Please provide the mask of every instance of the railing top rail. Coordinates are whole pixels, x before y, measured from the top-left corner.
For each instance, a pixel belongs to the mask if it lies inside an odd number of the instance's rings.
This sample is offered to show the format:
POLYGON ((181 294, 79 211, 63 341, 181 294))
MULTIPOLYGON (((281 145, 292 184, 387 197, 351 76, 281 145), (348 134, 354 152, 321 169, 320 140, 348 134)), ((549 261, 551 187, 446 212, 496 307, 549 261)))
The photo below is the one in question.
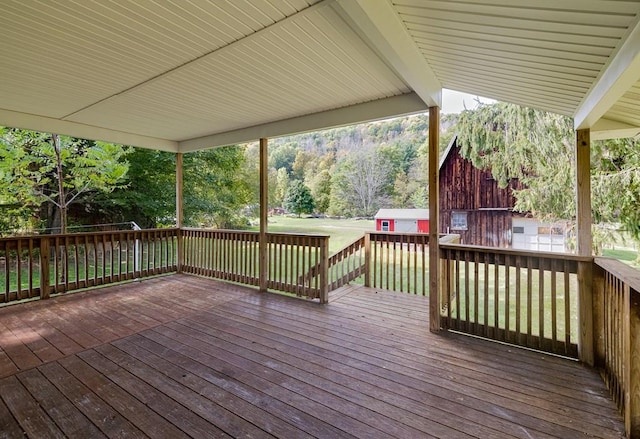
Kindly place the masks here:
POLYGON ((486 253, 516 256, 521 256, 546 259, 564 260, 580 262, 592 262, 594 258, 591 256, 583 256, 566 253, 550 252, 542 252, 527 250, 518 250, 492 247, 482 246, 471 246, 462 244, 440 243, 440 250, 448 250, 471 251, 481 253, 486 253))
POLYGON ((179 230, 187 231, 206 232, 211 232, 234 233, 242 233, 253 234, 257 234, 260 232, 248 230, 225 229, 213 228, 186 227, 183 227, 179 230))
POLYGON ((280 236, 293 237, 310 238, 308 237, 315 238, 319 238, 323 239, 330 238, 330 235, 313 233, 302 233, 282 232, 267 232, 267 235, 272 236, 280 236))
MULTIPOLYGON (((245 230, 223 229, 201 228, 184 227, 180 229, 184 231, 207 232, 225 233, 246 234, 257 235, 260 233, 256 231, 245 230)), ((319 238, 329 238, 330 235, 314 233, 303 233, 281 232, 267 232, 267 236, 276 236, 274 237, 282 236, 286 237, 319 238)))
POLYGON ((597 257, 593 259, 595 264, 624 282, 629 285, 631 289, 640 293, 640 271, 616 259, 605 257, 597 257))
POLYGON ((94 232, 75 232, 63 234, 45 234, 29 235, 9 237, 4 237, 0 238, 0 242, 35 239, 42 239, 47 238, 51 239, 68 237, 89 236, 97 236, 110 235, 122 233, 129 234, 151 233, 164 232, 176 232, 180 229, 174 228, 155 228, 153 229, 129 230, 96 231, 94 232))

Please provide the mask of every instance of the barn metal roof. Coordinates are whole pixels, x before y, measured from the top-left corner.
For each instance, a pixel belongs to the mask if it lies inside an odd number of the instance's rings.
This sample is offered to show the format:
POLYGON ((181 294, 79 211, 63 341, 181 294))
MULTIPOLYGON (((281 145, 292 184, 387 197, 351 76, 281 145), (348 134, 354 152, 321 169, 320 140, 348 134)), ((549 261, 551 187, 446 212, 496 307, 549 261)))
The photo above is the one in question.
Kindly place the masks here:
POLYGON ((5 0, 0 23, 0 124, 174 151, 188 151, 422 111, 441 102, 441 89, 447 88, 572 116, 578 128, 592 128, 592 138, 611 136, 635 136, 640 130, 640 1, 608 0, 539 0, 532 2, 505 0, 118 0, 107 1, 41 0, 5 0))
POLYGON ((413 209, 399 209, 383 208, 378 211, 374 217, 376 219, 385 219, 404 220, 408 220, 429 219, 429 209, 421 209, 417 208, 413 209))

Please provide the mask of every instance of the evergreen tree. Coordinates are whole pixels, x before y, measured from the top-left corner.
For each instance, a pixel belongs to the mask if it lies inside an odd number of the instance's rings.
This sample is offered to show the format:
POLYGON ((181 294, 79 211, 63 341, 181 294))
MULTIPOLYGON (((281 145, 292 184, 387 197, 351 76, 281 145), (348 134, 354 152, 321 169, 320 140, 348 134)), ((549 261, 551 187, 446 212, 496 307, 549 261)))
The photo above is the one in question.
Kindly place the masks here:
POLYGON ((299 180, 295 180, 291 182, 285 198, 284 205, 287 210, 300 216, 304 213, 309 214, 313 212, 315 205, 313 198, 309 189, 299 180))

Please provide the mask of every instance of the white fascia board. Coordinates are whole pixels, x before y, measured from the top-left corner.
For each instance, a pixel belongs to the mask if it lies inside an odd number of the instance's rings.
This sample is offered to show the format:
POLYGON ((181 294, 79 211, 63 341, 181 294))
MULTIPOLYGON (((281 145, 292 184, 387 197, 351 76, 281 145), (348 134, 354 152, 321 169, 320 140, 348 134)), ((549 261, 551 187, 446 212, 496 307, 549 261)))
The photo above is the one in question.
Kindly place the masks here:
POLYGON ((32 130, 41 132, 61 134, 84 139, 97 140, 114 143, 172 152, 178 152, 178 142, 160 138, 156 138, 113 130, 105 128, 51 118, 47 117, 0 109, 0 125, 9 127, 32 130))
POLYGON ((591 128, 624 94, 624 93, 640 79, 640 17, 639 17, 622 46, 595 85, 590 91, 574 115, 574 125, 575 129, 591 128))
POLYGON ((273 122, 187 140, 179 142, 179 152, 188 152, 215 147, 249 142, 264 138, 270 138, 284 136, 370 121, 424 112, 429 109, 421 99, 414 93, 391 97, 354 105, 273 122))
POLYGON ((601 140, 636 137, 640 134, 640 126, 628 124, 626 123, 604 118, 597 121, 590 129, 590 136, 591 140, 601 140))
POLYGON ((369 44, 386 62, 427 105, 442 107, 442 85, 407 31, 403 23, 391 4, 388 0, 339 0, 337 4, 337 9, 343 17, 369 44))

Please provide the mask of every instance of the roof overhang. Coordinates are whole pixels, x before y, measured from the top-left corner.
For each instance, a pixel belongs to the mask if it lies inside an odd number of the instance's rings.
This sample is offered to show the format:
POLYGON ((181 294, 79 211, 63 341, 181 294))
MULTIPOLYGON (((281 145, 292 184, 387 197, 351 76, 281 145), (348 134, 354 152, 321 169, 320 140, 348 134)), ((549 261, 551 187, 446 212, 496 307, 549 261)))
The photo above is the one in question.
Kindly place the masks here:
POLYGON ((635 25, 629 29, 626 39, 600 76, 575 113, 574 120, 576 129, 590 128, 592 132, 592 139, 601 139, 625 137, 634 137, 640 134, 640 77, 640 19, 636 18, 635 25))

